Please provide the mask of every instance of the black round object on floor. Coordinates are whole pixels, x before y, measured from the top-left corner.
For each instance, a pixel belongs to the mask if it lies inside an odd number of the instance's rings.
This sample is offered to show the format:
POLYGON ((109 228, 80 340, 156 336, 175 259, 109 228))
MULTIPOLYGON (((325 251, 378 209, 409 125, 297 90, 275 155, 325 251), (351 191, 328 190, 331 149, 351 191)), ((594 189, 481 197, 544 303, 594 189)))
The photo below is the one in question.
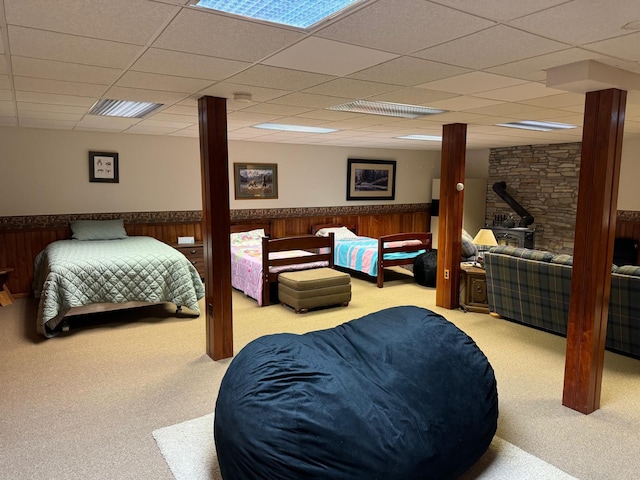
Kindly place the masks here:
POLYGON ((471 338, 443 317, 423 308, 405 306, 386 309, 333 328, 300 335, 276 334, 256 339, 241 350, 231 363, 223 379, 215 409, 214 431, 217 454, 224 480, 285 479, 377 479, 392 480, 429 479, 455 479, 477 461, 487 449, 497 429, 498 401, 494 372, 486 357, 471 338))

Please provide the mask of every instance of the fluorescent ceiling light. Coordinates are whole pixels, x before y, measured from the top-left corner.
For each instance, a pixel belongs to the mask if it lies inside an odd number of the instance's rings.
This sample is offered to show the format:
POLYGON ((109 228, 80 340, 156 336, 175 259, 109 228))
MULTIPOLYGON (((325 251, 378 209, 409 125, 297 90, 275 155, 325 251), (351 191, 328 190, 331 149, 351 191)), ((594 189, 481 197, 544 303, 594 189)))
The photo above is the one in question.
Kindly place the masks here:
POLYGON ((141 118, 164 105, 164 104, 145 102, 141 102, 107 99, 101 99, 92 106, 88 113, 92 115, 109 116, 133 118, 141 118))
POLYGON ((574 125, 559 123, 550 122, 532 121, 518 121, 520 122, 515 122, 496 124, 496 126, 500 126, 504 127, 524 129, 538 131, 548 131, 578 128, 574 125))
POLYGON ((411 105, 385 102, 374 102, 361 100, 356 101, 334 106, 328 108, 331 110, 380 115, 407 118, 415 118, 447 112, 445 110, 437 109, 415 105, 411 105))
POLYGON ((299 28, 306 29, 330 17, 337 15, 345 9, 359 3, 364 0, 263 0, 259 1, 253 0, 193 0, 191 4, 201 7, 259 20, 286 25, 299 28))
POLYGON ((413 134, 409 135, 401 136, 394 138, 411 140, 432 141, 438 141, 438 142, 442 141, 442 137, 440 136, 426 135, 413 134))
POLYGON ((315 133, 324 134, 339 131, 336 129, 325 128, 308 126, 296 125, 282 124, 268 123, 264 123, 262 124, 254 125, 253 128, 257 128, 274 130, 289 131, 294 132, 315 133))

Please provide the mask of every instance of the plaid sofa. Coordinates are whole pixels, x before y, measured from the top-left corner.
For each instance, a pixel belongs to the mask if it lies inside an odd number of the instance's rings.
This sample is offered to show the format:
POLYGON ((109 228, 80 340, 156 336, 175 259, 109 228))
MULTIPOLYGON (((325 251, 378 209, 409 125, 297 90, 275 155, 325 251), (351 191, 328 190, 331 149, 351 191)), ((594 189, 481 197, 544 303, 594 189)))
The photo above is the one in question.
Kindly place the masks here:
MULTIPOLYGON (((566 336, 567 330, 571 281, 572 257, 565 254, 555 255, 549 252, 498 245, 484 255, 486 274, 488 299, 490 311, 495 312, 508 319, 566 336)), ((640 266, 626 266, 618 267, 614 265, 612 269, 612 277, 606 341, 606 349, 634 356, 640 358, 640 266)))

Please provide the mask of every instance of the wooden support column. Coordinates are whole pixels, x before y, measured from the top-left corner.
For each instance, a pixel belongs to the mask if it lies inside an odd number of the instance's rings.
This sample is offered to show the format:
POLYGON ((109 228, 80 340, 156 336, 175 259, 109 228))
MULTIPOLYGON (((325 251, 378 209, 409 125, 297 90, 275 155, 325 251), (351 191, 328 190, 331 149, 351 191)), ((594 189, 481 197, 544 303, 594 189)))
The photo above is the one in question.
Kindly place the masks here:
POLYGON ((599 408, 610 293, 611 270, 617 210, 617 200, 626 99, 626 91, 611 89, 586 93, 575 236, 570 301, 563 397, 563 405, 588 415, 599 408))
POLYGON ((230 217, 226 98, 203 96, 198 101, 202 188, 203 202, 203 240, 205 267, 205 278, 206 352, 214 361, 233 356, 232 299, 230 256, 230 217))
POLYGON ((464 191, 457 191, 456 184, 464 182, 466 150, 466 140, 467 124, 450 124, 443 126, 442 145, 439 218, 438 231, 438 247, 436 290, 436 306, 452 309, 459 307, 460 270, 462 225, 464 191))

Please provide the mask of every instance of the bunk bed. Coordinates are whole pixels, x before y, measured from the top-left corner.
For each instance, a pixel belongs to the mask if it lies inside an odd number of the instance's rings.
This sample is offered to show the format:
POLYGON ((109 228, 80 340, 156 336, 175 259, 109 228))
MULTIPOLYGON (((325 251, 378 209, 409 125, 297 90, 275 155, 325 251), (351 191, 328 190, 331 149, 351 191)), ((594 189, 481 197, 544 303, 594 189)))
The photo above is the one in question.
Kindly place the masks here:
POLYGON ((329 224, 312 225, 311 234, 318 236, 334 234, 334 263, 336 267, 347 271, 362 273, 371 278, 375 278, 378 287, 383 288, 384 282, 385 268, 394 266, 413 265, 415 257, 432 249, 432 234, 428 232, 414 232, 385 235, 377 239, 357 235, 355 225, 329 224))

